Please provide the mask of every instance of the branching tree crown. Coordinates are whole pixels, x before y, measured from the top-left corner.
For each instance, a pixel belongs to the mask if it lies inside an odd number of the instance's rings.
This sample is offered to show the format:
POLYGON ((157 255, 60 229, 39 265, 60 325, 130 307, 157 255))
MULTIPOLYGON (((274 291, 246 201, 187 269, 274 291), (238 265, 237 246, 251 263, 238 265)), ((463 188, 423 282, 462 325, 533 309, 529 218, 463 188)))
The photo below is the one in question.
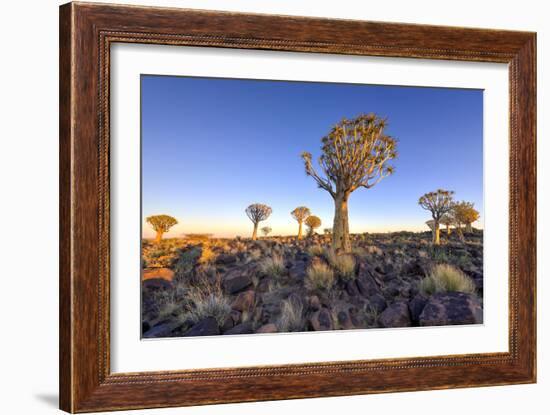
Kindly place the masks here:
POLYGON ((163 234, 169 231, 169 229, 178 223, 176 219, 168 215, 156 215, 150 216, 146 218, 146 222, 150 224, 152 228, 156 231, 157 235, 156 236, 156 241, 160 242, 163 234))
POLYGON ((387 122, 373 114, 363 114, 353 119, 344 119, 333 127, 329 134, 322 139, 322 154, 319 159, 319 164, 324 176, 318 174, 312 164, 312 155, 308 152, 303 152, 302 157, 305 163, 306 174, 314 178, 320 188, 324 189, 334 197, 339 193, 349 194, 360 187, 371 188, 385 177, 393 173, 394 167, 388 162, 397 157, 396 139, 384 134, 387 122))
POLYGON ((466 225, 466 232, 472 232, 472 223, 478 220, 480 216, 479 212, 474 208, 474 204, 470 202, 462 201, 455 204, 453 208, 453 217, 456 223, 460 226, 463 224, 466 225))
POLYGON ((314 230, 319 227, 321 226, 321 219, 318 217, 313 215, 309 215, 305 221, 305 224, 308 226, 309 230, 309 234, 313 234, 314 230))
POLYGON ((245 210, 247 215, 254 225, 252 238, 254 241, 257 237, 257 230, 259 222, 267 219, 271 215, 272 211, 271 207, 264 204, 256 203, 248 206, 245 210))
POLYGON ((430 211, 434 220, 439 223, 440 219, 447 213, 453 209, 453 198, 454 192, 442 189, 435 190, 437 191, 427 193, 420 197, 418 202, 421 207, 426 210, 430 211))
POLYGON ((304 206, 299 206, 292 211, 291 214, 294 219, 299 222, 299 223, 304 221, 310 214, 310 209, 304 206))

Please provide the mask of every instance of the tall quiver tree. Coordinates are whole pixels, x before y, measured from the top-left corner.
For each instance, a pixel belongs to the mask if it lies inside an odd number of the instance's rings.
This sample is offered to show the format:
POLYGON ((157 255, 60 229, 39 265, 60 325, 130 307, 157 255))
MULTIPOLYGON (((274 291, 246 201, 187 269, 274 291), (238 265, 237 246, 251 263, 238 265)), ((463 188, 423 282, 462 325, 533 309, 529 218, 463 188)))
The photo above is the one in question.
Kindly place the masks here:
POLYGON ((311 214, 310 209, 304 206, 302 206, 295 208, 291 213, 292 217, 299 223, 297 239, 301 239, 303 235, 303 224, 304 222, 307 218, 311 214))
POLYGON ((454 192, 441 189, 435 190, 437 191, 427 193, 420 197, 418 203, 422 208, 431 212, 433 221, 433 238, 432 240, 434 245, 440 245, 440 225, 442 217, 452 210, 454 205, 453 202, 453 196, 454 192))
POLYGON ((337 251, 351 252, 351 243, 349 235, 348 200, 351 193, 361 187, 369 189, 374 186, 385 177, 393 173, 394 167, 388 163, 397 157, 396 147, 397 143, 395 139, 385 134, 386 121, 373 114, 363 114, 353 119, 344 119, 333 127, 327 136, 322 138, 322 153, 319 159, 319 165, 324 175, 318 174, 312 166, 312 155, 308 152, 301 153, 305 164, 306 174, 314 178, 320 188, 326 190, 334 200, 335 210, 333 228, 332 246, 337 251))
POLYGON ((247 215, 254 225, 253 229, 252 240, 257 240, 257 234, 258 226, 259 222, 266 220, 270 216, 272 212, 271 207, 263 204, 256 203, 248 206, 245 211, 247 215))
POLYGON ((154 215, 146 218, 146 222, 150 224, 152 228, 156 231, 156 235, 155 242, 160 243, 162 239, 164 233, 168 232, 170 228, 178 223, 176 219, 168 215, 154 215))

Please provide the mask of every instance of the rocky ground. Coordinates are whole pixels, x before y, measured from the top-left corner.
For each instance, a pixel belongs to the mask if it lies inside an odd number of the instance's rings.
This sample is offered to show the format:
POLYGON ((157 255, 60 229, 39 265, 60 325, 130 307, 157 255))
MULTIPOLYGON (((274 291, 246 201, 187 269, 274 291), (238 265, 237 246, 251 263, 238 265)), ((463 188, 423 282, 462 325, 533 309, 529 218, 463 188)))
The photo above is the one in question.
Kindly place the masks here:
POLYGON ((317 235, 298 241, 292 237, 269 237, 254 241, 247 239, 212 239, 200 235, 186 239, 167 239, 158 244, 143 240, 142 312, 142 334, 144 338, 285 332, 465 324, 482 323, 483 263, 483 231, 475 230, 462 242, 455 236, 442 231, 442 244, 438 247, 431 246, 429 233, 402 232, 379 234, 352 234, 353 252, 344 259, 334 255, 330 248, 330 235, 317 235), (462 271, 475 284, 470 292, 448 291, 429 293, 419 283, 429 275, 437 264, 448 264, 462 271))

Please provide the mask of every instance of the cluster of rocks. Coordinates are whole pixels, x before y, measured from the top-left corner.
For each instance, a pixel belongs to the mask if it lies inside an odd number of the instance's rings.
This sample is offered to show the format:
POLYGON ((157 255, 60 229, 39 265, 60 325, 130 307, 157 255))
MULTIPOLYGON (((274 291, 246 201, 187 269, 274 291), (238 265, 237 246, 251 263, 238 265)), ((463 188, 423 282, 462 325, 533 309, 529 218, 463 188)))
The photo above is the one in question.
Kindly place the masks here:
POLYGON ((214 240, 196 245, 184 245, 178 250, 171 267, 145 269, 142 285, 142 332, 144 337, 166 337, 268 333, 287 331, 319 331, 326 330, 474 324, 483 323, 482 231, 466 236, 466 243, 451 239, 445 240, 440 248, 435 249, 430 246, 428 233, 396 233, 371 235, 353 235, 355 270, 354 275, 345 279, 337 277, 331 290, 307 290, 305 282, 307 270, 314 261, 326 261, 322 253, 312 254, 311 246, 329 246, 330 236, 318 235, 299 241, 290 237, 275 237, 258 241, 244 240, 214 240), (192 285, 198 274, 219 277, 221 294, 228 305, 224 318, 206 314, 199 320, 185 317, 186 303, 184 296, 174 304, 173 298, 187 286, 192 285), (428 296, 420 291, 419 283, 436 263, 448 263, 462 270, 475 282, 477 293, 445 292, 428 296), (213 251, 213 257, 207 264, 202 263, 199 255, 191 256, 194 262, 185 269, 186 275, 178 275, 177 259, 192 249, 213 251), (262 262, 274 256, 281 257, 284 268, 275 275, 269 275, 262 266, 262 262), (172 299, 170 313, 163 313, 161 302, 166 298, 172 299))

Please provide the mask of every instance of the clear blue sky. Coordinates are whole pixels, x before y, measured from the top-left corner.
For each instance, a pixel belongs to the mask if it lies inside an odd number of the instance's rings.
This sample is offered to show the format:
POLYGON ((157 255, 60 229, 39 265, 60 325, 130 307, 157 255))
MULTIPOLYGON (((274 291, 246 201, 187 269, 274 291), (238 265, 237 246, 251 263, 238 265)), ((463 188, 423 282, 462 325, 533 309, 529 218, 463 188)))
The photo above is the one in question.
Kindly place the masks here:
MULTIPOLYGON (((260 226, 271 225, 274 234, 293 234, 298 226, 289 213, 297 206, 306 205, 323 221, 321 228, 332 226, 333 202, 328 193, 318 188, 313 179, 305 175, 300 153, 307 150, 313 154, 315 165, 320 152, 320 139, 344 116, 350 118, 363 113, 373 112, 388 120, 387 133, 398 139, 398 157, 394 162, 396 172, 371 189, 359 189, 350 196, 350 232, 409 230, 427 230, 425 223, 431 216, 416 203, 423 193, 440 188, 454 190, 456 199, 472 201, 483 216, 483 92, 479 90, 246 80, 199 78, 142 75, 142 198, 143 218, 155 214, 170 214, 180 221, 167 236, 204 232, 221 236, 250 235, 252 225, 243 210, 251 203, 266 203, 274 209, 271 217, 260 226)), ((152 236, 151 228, 144 223, 144 236, 152 236)))

